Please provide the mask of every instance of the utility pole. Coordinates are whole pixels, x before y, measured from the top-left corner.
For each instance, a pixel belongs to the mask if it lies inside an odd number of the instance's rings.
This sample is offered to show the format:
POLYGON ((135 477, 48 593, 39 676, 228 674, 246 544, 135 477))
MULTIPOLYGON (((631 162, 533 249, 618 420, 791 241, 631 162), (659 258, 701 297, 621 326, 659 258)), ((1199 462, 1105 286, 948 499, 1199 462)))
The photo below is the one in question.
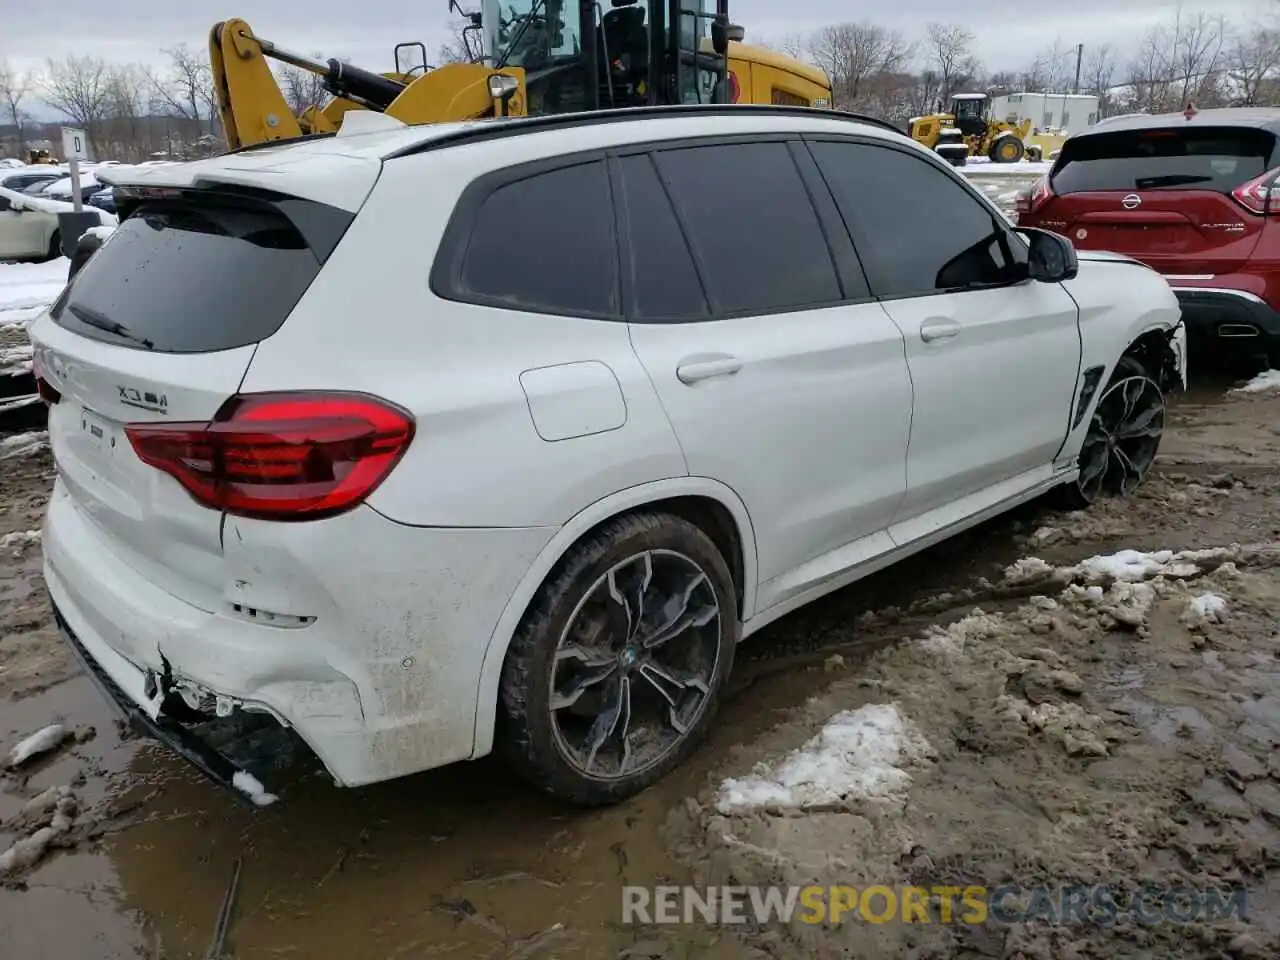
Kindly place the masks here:
POLYGON ((1073 93, 1078 95, 1080 92, 1080 85, 1083 50, 1083 43, 1078 43, 1076 51, 1077 53, 1075 73, 1075 77, 1073 87, 1073 93))

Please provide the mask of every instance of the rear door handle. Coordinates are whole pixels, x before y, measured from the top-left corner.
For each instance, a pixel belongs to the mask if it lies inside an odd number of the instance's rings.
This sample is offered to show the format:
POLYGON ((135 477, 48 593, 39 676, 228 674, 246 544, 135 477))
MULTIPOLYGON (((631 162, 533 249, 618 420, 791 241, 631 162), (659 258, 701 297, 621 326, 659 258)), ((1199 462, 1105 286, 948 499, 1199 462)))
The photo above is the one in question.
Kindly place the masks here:
POLYGON ((947 339, 957 336, 961 330, 960 324, 955 321, 947 319, 931 319, 923 322, 920 327, 920 338, 925 342, 947 339))
POLYGON ((708 379, 733 375, 740 371, 743 365, 741 360, 735 357, 725 356, 712 359, 689 360, 678 365, 676 371, 676 376, 683 384, 690 385, 708 379))

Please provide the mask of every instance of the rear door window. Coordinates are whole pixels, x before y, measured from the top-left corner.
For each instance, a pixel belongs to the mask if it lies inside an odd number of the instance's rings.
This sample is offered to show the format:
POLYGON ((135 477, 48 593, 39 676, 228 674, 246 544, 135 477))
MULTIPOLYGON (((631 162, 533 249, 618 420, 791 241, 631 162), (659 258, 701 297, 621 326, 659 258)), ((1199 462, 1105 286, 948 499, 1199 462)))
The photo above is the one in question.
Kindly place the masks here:
POLYGON ((714 313, 744 314, 797 309, 841 301, 842 293, 831 253, 806 187, 786 142, 753 142, 676 149, 657 152, 654 157, 692 245, 714 313))
POLYGON ((1273 134, 1256 128, 1166 128, 1091 134, 1067 141, 1050 180, 1057 195, 1096 191, 1139 191, 1166 189, 1200 189, 1226 193, 1271 169, 1277 140, 1273 134))
POLYGON ((620 159, 622 198, 628 226, 628 264, 630 296, 626 311, 629 318, 641 321, 662 321, 695 320, 709 316, 706 298, 683 233, 650 156, 643 154, 620 159))
POLYGON ((210 197, 144 202, 118 226, 107 243, 90 258, 50 311, 56 323, 84 336, 134 348, 173 353, 200 353, 231 349, 262 341, 278 330, 322 268, 321 252, 331 250, 338 237, 349 223, 352 215, 324 206, 322 216, 306 201, 290 200, 296 213, 306 209, 311 244, 291 219, 271 204, 210 197))

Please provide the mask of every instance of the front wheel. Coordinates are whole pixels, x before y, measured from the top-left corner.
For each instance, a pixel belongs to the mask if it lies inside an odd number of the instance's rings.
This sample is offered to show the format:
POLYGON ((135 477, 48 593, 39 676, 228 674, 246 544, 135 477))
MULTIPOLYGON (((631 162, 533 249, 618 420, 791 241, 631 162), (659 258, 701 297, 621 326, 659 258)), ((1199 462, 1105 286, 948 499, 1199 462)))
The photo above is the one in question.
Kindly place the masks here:
POLYGON ((1089 506, 1106 496, 1129 496, 1145 481, 1154 463, 1162 437, 1166 414, 1165 395, 1158 382, 1140 362, 1131 357, 1122 357, 1095 405, 1079 458, 1079 474, 1077 479, 1063 488, 1066 507, 1077 509, 1089 506))
POLYGON ((584 807, 611 804, 635 795, 679 764, 708 730, 731 667, 741 630, 733 581, 724 557, 705 533, 690 521, 663 512, 616 518, 574 548, 539 591, 513 639, 503 667, 498 749, 517 773, 550 794, 584 807))

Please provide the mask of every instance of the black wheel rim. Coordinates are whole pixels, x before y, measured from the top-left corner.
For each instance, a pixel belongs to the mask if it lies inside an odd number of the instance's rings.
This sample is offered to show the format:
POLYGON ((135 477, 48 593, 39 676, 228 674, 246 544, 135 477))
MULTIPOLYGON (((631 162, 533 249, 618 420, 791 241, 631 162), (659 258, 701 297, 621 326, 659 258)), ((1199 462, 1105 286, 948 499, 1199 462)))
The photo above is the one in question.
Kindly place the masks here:
POLYGON ((1136 375, 1118 381, 1108 387, 1099 400, 1089 426, 1079 458, 1080 471, 1077 486, 1083 499, 1091 503, 1104 496, 1128 496, 1143 482, 1155 460, 1165 421, 1165 403, 1163 393, 1157 384, 1148 377, 1136 375))
POLYGON ((616 780, 640 774, 662 761, 684 741, 707 707, 719 662, 722 625, 720 602, 710 578, 697 562, 674 550, 648 550, 617 563, 595 581, 578 602, 561 635, 551 665, 549 710, 556 743, 565 759, 584 776, 599 780, 616 780))

